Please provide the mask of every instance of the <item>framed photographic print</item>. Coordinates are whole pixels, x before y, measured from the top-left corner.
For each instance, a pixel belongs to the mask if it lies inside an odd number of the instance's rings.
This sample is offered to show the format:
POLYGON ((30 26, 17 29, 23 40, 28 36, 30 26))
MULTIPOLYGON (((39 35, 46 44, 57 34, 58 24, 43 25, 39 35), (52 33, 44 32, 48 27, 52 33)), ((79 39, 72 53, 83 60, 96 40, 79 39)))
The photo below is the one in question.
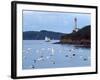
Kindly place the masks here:
POLYGON ((11 59, 11 77, 15 79, 22 78, 48 77, 53 76, 62 76, 71 75, 88 74, 92 74, 97 73, 97 6, 77 5, 62 4, 50 3, 29 2, 15 1, 14 0, 11 4, 11 11, 12 34, 11 32, 12 37, 11 44, 12 48, 11 59))

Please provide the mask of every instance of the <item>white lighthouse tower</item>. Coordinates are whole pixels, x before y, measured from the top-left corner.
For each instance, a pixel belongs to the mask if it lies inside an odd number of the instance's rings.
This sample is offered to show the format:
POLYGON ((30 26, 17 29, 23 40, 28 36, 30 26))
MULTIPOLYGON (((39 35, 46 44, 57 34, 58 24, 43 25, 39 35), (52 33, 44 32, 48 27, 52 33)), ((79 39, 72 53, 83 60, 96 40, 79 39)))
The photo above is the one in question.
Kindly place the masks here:
POLYGON ((74 21, 74 27, 73 32, 77 32, 79 29, 77 26, 77 18, 75 16, 74 21))

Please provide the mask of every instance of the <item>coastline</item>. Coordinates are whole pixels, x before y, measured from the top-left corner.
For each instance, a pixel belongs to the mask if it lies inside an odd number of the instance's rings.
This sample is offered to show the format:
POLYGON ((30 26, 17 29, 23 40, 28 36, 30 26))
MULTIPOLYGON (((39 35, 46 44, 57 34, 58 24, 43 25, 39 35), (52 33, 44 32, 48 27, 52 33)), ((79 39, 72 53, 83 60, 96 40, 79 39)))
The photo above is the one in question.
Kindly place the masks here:
POLYGON ((58 44, 67 45, 65 44, 75 45, 75 47, 80 47, 91 48, 91 46, 90 42, 77 42, 73 41, 75 42, 56 42, 52 44, 58 44))

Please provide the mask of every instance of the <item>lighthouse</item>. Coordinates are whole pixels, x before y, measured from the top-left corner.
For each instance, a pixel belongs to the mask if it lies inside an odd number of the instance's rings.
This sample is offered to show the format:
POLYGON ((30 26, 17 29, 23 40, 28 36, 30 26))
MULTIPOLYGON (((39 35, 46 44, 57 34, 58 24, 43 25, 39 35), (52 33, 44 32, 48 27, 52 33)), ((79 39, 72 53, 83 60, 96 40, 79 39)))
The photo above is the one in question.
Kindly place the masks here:
POLYGON ((78 28, 77 27, 77 18, 76 17, 74 18, 75 28, 74 29, 78 28))
POLYGON ((73 32, 77 32, 79 29, 77 26, 77 18, 75 16, 74 21, 74 27, 73 32))

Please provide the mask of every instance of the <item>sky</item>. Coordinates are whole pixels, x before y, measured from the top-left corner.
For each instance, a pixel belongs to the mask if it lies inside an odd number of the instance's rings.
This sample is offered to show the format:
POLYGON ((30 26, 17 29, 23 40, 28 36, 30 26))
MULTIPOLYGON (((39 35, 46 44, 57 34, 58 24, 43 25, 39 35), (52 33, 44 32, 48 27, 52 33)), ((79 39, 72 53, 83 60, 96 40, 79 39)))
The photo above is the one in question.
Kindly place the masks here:
POLYGON ((74 28, 75 23, 74 20, 76 17, 77 19, 77 27, 81 29, 83 27, 87 25, 90 25, 91 23, 91 14, 82 13, 78 13, 62 12, 55 12, 39 11, 34 11, 24 10, 23 13, 23 31, 38 31, 45 30, 58 32, 65 33, 71 33, 74 28))

